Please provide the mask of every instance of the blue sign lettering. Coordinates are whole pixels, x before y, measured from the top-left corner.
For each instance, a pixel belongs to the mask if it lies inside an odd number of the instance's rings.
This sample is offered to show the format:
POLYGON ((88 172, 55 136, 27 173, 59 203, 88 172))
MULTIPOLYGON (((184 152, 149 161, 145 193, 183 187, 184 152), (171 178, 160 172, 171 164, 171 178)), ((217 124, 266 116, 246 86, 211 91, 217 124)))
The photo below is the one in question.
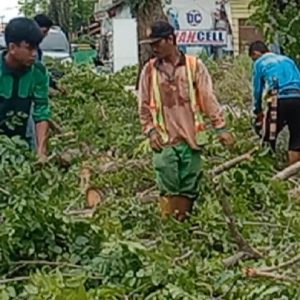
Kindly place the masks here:
POLYGON ((203 20, 201 12, 197 10, 192 10, 188 12, 187 13, 187 23, 191 25, 191 26, 195 26, 199 25, 202 21, 203 20))
POLYGON ((205 40, 205 33, 203 31, 199 31, 197 35, 198 40, 201 42, 205 40))
POLYGON ((225 42, 224 37, 224 32, 219 32, 219 41, 221 42, 225 42))

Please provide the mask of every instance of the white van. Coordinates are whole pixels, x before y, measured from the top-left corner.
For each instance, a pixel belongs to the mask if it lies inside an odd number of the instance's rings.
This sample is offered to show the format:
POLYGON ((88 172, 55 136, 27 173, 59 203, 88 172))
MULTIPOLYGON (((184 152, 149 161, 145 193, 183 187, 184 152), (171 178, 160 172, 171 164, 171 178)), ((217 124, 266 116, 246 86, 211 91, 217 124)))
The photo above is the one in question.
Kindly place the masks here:
POLYGON ((66 36, 62 30, 58 27, 52 27, 49 32, 40 45, 40 47, 43 52, 43 57, 48 57, 59 61, 63 63, 68 62, 72 62, 71 50, 71 46, 66 36))

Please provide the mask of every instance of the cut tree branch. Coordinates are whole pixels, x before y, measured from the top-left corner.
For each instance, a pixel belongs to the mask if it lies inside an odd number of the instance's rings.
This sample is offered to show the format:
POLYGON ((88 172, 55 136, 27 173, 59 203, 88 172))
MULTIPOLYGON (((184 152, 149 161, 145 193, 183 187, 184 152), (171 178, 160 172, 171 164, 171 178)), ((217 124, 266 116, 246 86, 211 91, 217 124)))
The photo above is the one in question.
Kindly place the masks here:
POLYGON ((1 285, 17 282, 26 281, 30 279, 30 277, 26 276, 28 277, 23 276, 25 277, 19 277, 7 279, 0 280, 0 285, 1 285))
POLYGON ((269 272, 265 272, 258 269, 252 268, 246 268, 244 272, 247 277, 252 278, 267 278, 278 281, 297 282, 299 282, 299 279, 290 277, 280 274, 273 273, 269 272))
POLYGON ((281 274, 275 273, 274 272, 281 270, 281 269, 290 267, 300 262, 300 255, 297 255, 289 260, 280 264, 276 266, 271 267, 253 268, 245 268, 244 272, 246 276, 251 278, 264 277, 276 280, 292 282, 300 282, 300 279, 295 277, 295 278, 286 276, 281 274))
POLYGON ((143 159, 139 160, 130 160, 126 162, 118 161, 112 161, 107 163, 103 165, 98 167, 95 171, 99 172, 99 173, 103 174, 111 172, 116 172, 123 168, 127 169, 134 168, 142 168, 147 166, 148 164, 149 166, 150 161, 143 159))
POLYGON ((250 160, 252 156, 258 149, 258 147, 255 147, 250 151, 244 154, 230 160, 212 169, 209 173, 210 175, 214 177, 234 167, 244 161, 249 160, 250 160))
POLYGON ((141 202, 141 203, 146 204, 153 203, 153 202, 158 200, 159 198, 159 191, 156 190, 156 186, 154 186, 140 193, 137 193, 137 196, 141 202))
MULTIPOLYGON (((238 229, 234 215, 230 204, 226 197, 221 197, 220 202, 225 218, 227 224, 231 235, 234 239, 239 249, 239 252, 232 256, 224 260, 223 259, 223 263, 226 267, 230 267, 236 265, 240 260, 249 259, 254 259, 261 258, 262 254, 257 250, 250 246, 251 245, 247 242, 238 229)), ((255 147, 250 151, 231 160, 221 165, 216 167, 209 172, 212 177, 215 177, 232 168, 244 161, 250 160, 252 156, 259 148, 255 147)))
POLYGON ((75 269, 84 269, 84 267, 79 265, 72 264, 64 262, 54 262, 42 260, 23 260, 12 263, 15 265, 23 265, 23 267, 29 265, 44 265, 62 267, 67 267, 75 269))
POLYGON ((232 209, 229 202, 228 201, 225 197, 221 197, 221 200, 220 200, 223 212, 225 216, 227 225, 228 225, 229 231, 237 244, 239 249, 239 253, 229 258, 224 260, 223 262, 226 267, 230 267, 238 263, 239 260, 248 259, 254 259, 261 258, 262 254, 258 251, 252 247, 250 245, 244 238, 238 229, 235 218, 233 214, 232 209))
POLYGON ((258 258, 262 257, 262 255, 257 251, 252 248, 244 238, 237 228, 236 221, 229 203, 225 197, 221 197, 221 203, 223 211, 224 214, 226 218, 226 222, 229 228, 230 233, 231 233, 235 240, 240 250, 245 252, 251 255, 251 253, 253 257, 258 258))
POLYGON ((175 258, 173 263, 175 264, 181 261, 183 261, 189 258, 194 252, 191 250, 187 252, 182 255, 183 256, 177 257, 175 258))
POLYGON ((235 266, 239 261, 244 260, 248 258, 248 254, 245 252, 241 251, 227 258, 222 261, 224 266, 227 268, 235 266))
POLYGON ((267 267, 258 269, 263 272, 270 272, 277 271, 284 268, 292 266, 300 262, 300 255, 297 255, 291 259, 278 265, 273 267, 267 267))
POLYGON ((286 168, 275 175, 272 179, 275 180, 286 180, 288 179, 299 172, 300 170, 300 162, 298 162, 286 168))

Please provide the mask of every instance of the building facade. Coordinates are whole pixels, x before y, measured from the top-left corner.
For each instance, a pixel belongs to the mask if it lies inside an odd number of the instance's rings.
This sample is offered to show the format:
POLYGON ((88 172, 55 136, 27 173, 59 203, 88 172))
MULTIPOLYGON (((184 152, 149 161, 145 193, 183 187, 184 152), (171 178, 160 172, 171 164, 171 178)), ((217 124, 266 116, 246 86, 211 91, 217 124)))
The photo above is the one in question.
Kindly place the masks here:
MULTIPOLYGON (((262 34, 253 26, 249 23, 249 19, 253 11, 249 8, 250 0, 162 0, 164 10, 170 22, 176 30, 177 34, 177 41, 182 51, 194 54, 198 53, 204 49, 209 54, 217 54, 218 57, 224 53, 238 55, 247 51, 249 44, 254 41, 263 38, 262 34)), ((101 35, 103 36, 104 44, 109 44, 105 49, 112 47, 111 43, 113 34, 112 25, 112 20, 115 18, 123 19, 132 18, 129 8, 123 0, 99 0, 95 7, 95 16, 96 20, 101 22, 101 35)))
POLYGON ((249 19, 253 12, 249 7, 251 0, 229 0, 230 6, 231 14, 230 18, 232 26, 233 41, 234 49, 234 54, 237 55, 248 51, 249 44, 257 40, 263 40, 263 36, 261 32, 250 23, 249 19))

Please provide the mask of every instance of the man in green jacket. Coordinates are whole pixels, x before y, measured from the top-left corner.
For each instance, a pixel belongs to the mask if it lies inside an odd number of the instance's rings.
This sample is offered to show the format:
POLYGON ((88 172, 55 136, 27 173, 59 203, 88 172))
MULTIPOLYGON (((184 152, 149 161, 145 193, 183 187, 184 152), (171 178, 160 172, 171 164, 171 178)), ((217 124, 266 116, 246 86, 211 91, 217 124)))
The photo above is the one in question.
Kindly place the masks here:
POLYGON ((43 38, 40 28, 34 21, 27 18, 20 17, 10 21, 5 30, 5 38, 7 50, 1 53, 0 64, 0 133, 9 137, 18 136, 26 140, 26 129, 30 112, 31 106, 33 106, 33 116, 36 128, 37 144, 37 153, 42 158, 47 157, 47 142, 49 125, 48 120, 50 119, 51 111, 49 104, 48 95, 49 77, 46 69, 41 63, 36 61, 37 51, 39 45, 43 38))

